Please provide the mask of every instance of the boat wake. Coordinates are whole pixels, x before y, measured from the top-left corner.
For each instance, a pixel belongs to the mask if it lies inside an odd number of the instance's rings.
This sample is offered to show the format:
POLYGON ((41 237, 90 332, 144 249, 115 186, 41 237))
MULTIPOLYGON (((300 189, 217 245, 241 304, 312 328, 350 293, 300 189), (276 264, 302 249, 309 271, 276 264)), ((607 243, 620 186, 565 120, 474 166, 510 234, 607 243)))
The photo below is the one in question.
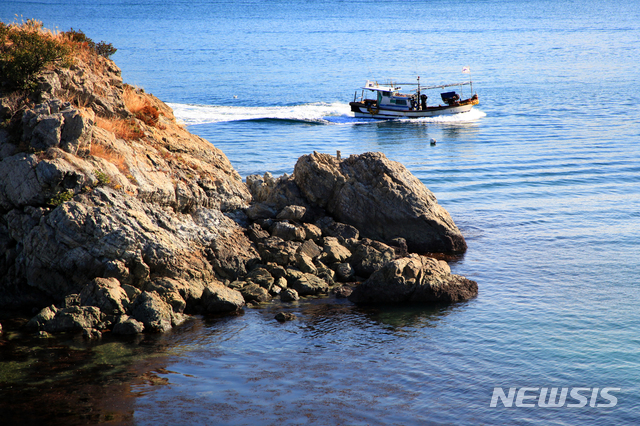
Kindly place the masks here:
MULTIPOLYGON (((235 106, 195 105, 171 103, 167 104, 173 109, 176 118, 181 122, 187 125, 196 125, 240 121, 269 121, 273 120, 305 123, 312 124, 353 124, 380 123, 380 120, 372 119, 355 118, 351 112, 349 104, 336 102, 334 103, 314 103, 286 106, 251 107, 235 106)), ((391 120, 397 122, 402 122, 406 121, 420 123, 460 123, 474 121, 487 115, 481 111, 473 109, 468 112, 459 114, 413 119, 405 119, 391 120)))

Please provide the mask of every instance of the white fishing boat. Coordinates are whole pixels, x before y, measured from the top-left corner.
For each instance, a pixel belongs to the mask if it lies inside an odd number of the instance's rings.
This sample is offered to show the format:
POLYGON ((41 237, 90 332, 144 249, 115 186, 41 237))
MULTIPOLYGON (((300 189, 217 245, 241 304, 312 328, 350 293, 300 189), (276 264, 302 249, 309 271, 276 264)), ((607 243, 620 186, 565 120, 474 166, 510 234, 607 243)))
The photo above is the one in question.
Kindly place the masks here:
POLYGON ((358 90, 354 96, 354 101, 350 102, 351 110, 357 118, 390 119, 432 117, 434 116, 456 114, 470 111, 474 105, 479 103, 478 95, 474 93, 471 80, 467 82, 424 87, 420 87, 420 77, 418 77, 417 89, 410 93, 400 93, 401 85, 416 85, 416 83, 390 83, 381 85, 373 81, 367 81, 358 99, 358 90), (425 92, 431 90, 450 88, 460 86, 460 94, 450 90, 439 93, 442 103, 430 104, 428 96, 425 92), (472 95, 466 99, 461 99, 462 87, 469 85, 472 95))

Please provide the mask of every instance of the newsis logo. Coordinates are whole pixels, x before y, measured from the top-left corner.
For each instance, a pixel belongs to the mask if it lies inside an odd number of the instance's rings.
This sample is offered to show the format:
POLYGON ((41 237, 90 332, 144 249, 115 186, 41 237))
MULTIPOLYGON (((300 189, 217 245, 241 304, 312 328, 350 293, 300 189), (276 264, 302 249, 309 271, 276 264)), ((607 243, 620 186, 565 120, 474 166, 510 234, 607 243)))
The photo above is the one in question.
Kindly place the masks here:
POLYGON ((610 408, 616 406, 618 400, 612 393, 619 392, 621 388, 606 387, 602 388, 575 387, 571 388, 521 387, 522 388, 513 387, 509 388, 507 393, 500 387, 495 387, 493 391, 490 407, 498 407, 499 401, 505 407, 530 407, 553 408, 565 407, 570 408, 594 407, 599 408, 610 408))

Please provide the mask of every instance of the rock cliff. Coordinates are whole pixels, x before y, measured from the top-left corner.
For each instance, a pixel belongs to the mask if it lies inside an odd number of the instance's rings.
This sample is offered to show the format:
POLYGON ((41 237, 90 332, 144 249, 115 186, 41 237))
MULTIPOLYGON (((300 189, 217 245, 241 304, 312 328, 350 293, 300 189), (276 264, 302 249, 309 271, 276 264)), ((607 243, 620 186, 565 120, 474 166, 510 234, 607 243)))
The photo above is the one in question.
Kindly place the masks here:
POLYGON ((472 285, 462 293, 451 283, 461 281, 436 263, 407 258, 409 251, 463 252, 467 246, 447 212, 437 204, 434 196, 404 167, 375 152, 340 160, 329 155, 316 153, 300 158, 291 177, 250 176, 245 184, 222 152, 177 123, 170 108, 151 95, 123 83, 118 67, 110 60, 83 50, 69 68, 51 67, 38 75, 36 91, 3 90, 0 99, 0 310, 36 310, 28 326, 42 332, 81 331, 91 339, 108 330, 121 334, 165 331, 185 320, 188 314, 234 312, 247 303, 261 303, 277 297, 288 301, 337 289, 336 294, 346 296, 355 284, 370 279, 352 299, 359 303, 376 302, 376 297, 363 295, 368 287, 378 288, 388 274, 396 287, 404 272, 377 272, 391 261, 417 264, 415 274, 429 275, 429 267, 438 267, 437 297, 426 296, 425 301, 460 301, 475 295, 472 285), (456 296, 443 296, 447 288, 456 288, 456 296))

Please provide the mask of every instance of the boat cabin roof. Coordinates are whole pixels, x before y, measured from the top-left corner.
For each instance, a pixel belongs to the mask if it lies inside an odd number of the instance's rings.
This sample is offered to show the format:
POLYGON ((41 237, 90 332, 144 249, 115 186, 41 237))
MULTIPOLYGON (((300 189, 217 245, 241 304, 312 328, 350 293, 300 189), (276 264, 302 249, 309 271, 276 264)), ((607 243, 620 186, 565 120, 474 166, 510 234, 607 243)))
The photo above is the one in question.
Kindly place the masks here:
POLYGON ((368 80, 363 88, 364 89, 373 91, 390 92, 394 92, 399 88, 396 88, 392 86, 381 86, 377 84, 379 83, 369 81, 368 80))

